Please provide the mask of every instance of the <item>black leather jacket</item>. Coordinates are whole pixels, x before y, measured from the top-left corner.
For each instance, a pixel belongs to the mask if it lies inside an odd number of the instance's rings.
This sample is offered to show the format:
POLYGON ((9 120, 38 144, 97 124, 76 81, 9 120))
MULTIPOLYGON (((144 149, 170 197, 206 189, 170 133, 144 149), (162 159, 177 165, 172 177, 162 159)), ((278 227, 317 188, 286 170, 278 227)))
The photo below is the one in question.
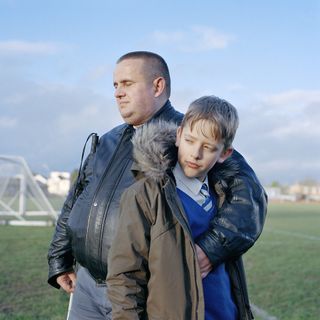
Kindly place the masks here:
MULTIPOLYGON (((124 190, 135 181, 131 172, 132 160, 132 149, 131 138, 133 130, 132 126, 124 124, 115 128, 101 137, 95 154, 89 155, 81 173, 80 193, 75 202, 73 188, 69 193, 62 209, 48 253, 49 272, 48 283, 59 289, 56 279, 62 273, 73 270, 73 265, 75 260, 87 269, 97 282, 104 282, 107 274, 107 257, 117 224, 120 198, 124 190)), ((240 173, 233 181, 229 199, 235 210, 239 210, 244 219, 239 230, 233 228, 233 219, 235 215, 231 212, 229 220, 217 218, 214 230, 210 230, 198 243, 206 253, 213 264, 218 263, 223 255, 238 256, 250 248, 261 233, 266 213, 266 197, 264 191, 252 170, 245 161, 242 156, 235 152, 235 157, 239 160, 240 173), (226 241, 231 251, 225 249, 226 241), (225 232, 229 233, 224 236, 225 232)), ((182 114, 176 111, 168 101, 151 120, 160 120, 180 122, 182 118, 182 114)))

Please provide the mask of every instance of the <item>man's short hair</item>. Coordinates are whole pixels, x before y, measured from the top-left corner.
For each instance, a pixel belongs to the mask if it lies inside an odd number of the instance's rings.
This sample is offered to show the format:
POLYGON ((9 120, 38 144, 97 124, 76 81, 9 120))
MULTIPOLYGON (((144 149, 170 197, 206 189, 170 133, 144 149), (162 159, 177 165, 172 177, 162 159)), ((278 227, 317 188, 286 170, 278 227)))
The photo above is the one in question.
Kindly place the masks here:
POLYGON ((155 53, 147 51, 134 51, 123 55, 117 60, 117 64, 124 60, 131 59, 141 59, 145 61, 150 62, 152 65, 153 74, 152 75, 153 79, 157 78, 158 77, 163 77, 165 80, 166 86, 165 90, 166 90, 167 97, 169 98, 171 93, 171 82, 169 70, 168 66, 165 60, 159 55, 155 53))
POLYGON ((182 121, 181 126, 183 127, 189 125, 192 130, 194 125, 197 121, 210 121, 212 124, 212 136, 216 138, 219 141, 223 141, 225 149, 231 147, 239 124, 239 119, 237 111, 235 107, 227 101, 212 95, 213 96, 204 96, 192 102, 189 107, 182 121))

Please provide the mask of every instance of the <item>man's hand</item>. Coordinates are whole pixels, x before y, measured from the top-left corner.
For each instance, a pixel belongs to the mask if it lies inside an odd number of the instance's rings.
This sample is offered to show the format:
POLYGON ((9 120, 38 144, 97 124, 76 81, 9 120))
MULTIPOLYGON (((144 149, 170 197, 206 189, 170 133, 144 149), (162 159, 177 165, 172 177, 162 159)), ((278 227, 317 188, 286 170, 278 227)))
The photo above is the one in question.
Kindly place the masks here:
POLYGON ((62 289, 68 293, 73 293, 74 291, 75 286, 76 282, 76 273, 72 271, 73 272, 70 272, 64 273, 57 277, 56 282, 60 285, 62 289))
POLYGON ((197 245, 195 245, 197 254, 198 261, 200 268, 201 275, 202 279, 206 277, 208 274, 213 268, 213 267, 210 261, 207 256, 201 248, 197 245))

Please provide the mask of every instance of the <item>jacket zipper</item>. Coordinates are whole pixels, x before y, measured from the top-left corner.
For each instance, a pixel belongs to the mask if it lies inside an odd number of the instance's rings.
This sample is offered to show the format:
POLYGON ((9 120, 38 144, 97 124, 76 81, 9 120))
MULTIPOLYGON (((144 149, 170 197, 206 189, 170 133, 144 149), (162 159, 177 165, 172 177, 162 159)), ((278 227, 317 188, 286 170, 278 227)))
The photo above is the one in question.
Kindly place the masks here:
MULTIPOLYGON (((109 200, 105 207, 105 213, 107 213, 103 215, 102 224, 101 231, 100 229, 99 243, 98 252, 100 257, 102 257, 102 241, 104 230, 105 222, 107 218, 107 214, 109 206, 111 202, 111 200, 109 200)), ((117 189, 117 185, 118 186, 122 176, 129 162, 129 160, 127 160, 125 165, 123 166, 123 170, 120 172, 119 179, 118 179, 116 184, 113 189, 113 191, 110 195, 110 199, 112 199, 116 189, 117 189)), ((100 264, 100 267, 102 267, 102 264, 100 264)), ((102 272, 103 272, 103 270, 99 270, 102 272)))
MULTIPOLYGON (((111 159, 108 166, 105 170, 103 174, 102 178, 99 183, 98 187, 95 192, 94 195, 91 206, 90 212, 88 218, 87 228, 86 237, 86 250, 88 249, 87 242, 88 236, 89 222, 91 219, 93 208, 92 204, 94 204, 96 200, 97 196, 98 192, 99 194, 100 189, 105 177, 111 166, 117 154, 120 147, 121 143, 125 136, 129 127, 127 127, 122 134, 118 143, 111 159)), ((99 237, 99 244, 98 251, 100 255, 102 245, 101 242, 101 238, 102 232, 101 230, 99 237)), ((109 200, 106 206, 106 208, 109 206, 110 202, 110 200, 109 200)))

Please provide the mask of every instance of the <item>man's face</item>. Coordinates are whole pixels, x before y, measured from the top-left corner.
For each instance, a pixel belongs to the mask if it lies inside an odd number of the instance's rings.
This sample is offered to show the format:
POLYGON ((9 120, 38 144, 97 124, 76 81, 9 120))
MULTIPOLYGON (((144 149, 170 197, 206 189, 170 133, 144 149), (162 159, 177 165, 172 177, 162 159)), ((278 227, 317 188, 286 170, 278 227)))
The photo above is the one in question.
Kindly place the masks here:
POLYGON ((134 125, 140 125, 146 122, 157 110, 155 94, 155 90, 148 67, 142 59, 127 59, 118 63, 115 68, 113 78, 115 91, 115 95, 119 110, 122 117, 126 123, 134 125))
POLYGON ((192 130, 188 124, 183 128, 178 127, 176 144, 178 147, 178 161, 185 175, 190 178, 197 178, 203 182, 207 174, 216 162, 223 162, 232 152, 232 148, 225 150, 222 142, 217 140, 212 136, 211 123, 205 120, 200 120, 194 124, 192 130))

